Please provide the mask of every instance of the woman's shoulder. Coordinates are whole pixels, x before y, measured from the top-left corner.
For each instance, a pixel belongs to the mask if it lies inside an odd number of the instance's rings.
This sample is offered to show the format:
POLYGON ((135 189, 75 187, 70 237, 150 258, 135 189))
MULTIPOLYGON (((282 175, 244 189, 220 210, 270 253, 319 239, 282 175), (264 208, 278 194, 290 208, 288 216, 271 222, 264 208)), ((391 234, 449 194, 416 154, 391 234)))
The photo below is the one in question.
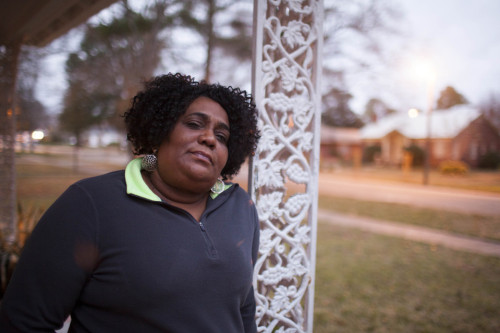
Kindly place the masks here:
POLYGON ((89 183, 90 184, 95 182, 112 181, 118 178, 120 178, 124 176, 124 170, 118 170, 114 171, 99 175, 90 177, 84 178, 76 182, 76 183, 81 184, 89 183))
POLYGON ((78 181, 73 184, 72 187, 80 187, 85 189, 88 191, 105 191, 110 190, 117 187, 125 187, 125 181, 124 170, 119 170, 111 172, 96 176, 85 178, 78 181))
POLYGON ((249 195, 247 191, 242 187, 241 187, 239 183, 227 182, 226 181, 226 186, 229 185, 228 189, 231 190, 231 194, 234 195, 240 196, 249 197, 249 195))
POLYGON ((241 202, 246 204, 250 204, 250 206, 255 206, 250 194, 248 193, 246 189, 242 187, 237 183, 225 183, 227 184, 231 184, 231 187, 229 188, 231 193, 229 194, 231 199, 237 202, 241 202))

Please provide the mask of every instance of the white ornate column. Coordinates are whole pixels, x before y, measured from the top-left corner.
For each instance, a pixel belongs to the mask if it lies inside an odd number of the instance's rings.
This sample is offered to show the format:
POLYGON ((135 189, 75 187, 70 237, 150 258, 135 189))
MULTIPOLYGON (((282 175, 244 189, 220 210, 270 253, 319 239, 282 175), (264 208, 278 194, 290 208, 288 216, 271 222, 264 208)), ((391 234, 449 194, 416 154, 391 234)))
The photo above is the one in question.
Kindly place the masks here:
POLYGON ((262 135, 257 152, 251 164, 249 180, 249 190, 257 206, 261 223, 261 243, 258 260, 255 265, 254 284, 256 290, 258 332, 313 332, 313 316, 316 239, 321 103, 320 89, 323 11, 323 0, 254 0, 254 44, 253 93, 259 112, 259 127, 262 135))

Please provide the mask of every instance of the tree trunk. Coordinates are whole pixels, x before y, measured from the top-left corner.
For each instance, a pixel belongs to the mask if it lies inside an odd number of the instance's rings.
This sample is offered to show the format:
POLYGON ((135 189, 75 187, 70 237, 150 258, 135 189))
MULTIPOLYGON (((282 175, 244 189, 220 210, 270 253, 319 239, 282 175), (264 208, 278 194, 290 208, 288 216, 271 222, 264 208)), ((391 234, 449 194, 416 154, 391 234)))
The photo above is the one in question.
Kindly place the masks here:
POLYGON ((214 38, 214 27, 215 5, 215 0, 208 0, 209 7, 207 21, 207 55, 205 69, 205 81, 210 82, 211 72, 211 67, 212 57, 214 38))
POLYGON ((73 174, 78 174, 80 170, 80 164, 79 166, 80 160, 80 149, 83 145, 82 144, 82 138, 81 133, 77 133, 76 136, 76 142, 73 149, 72 160, 72 170, 73 174))
POLYGON ((16 183, 15 160, 15 139, 16 135, 15 106, 15 91, 17 76, 17 72, 21 43, 16 43, 11 45, 7 45, 0 55, 0 160, 0 232, 7 244, 14 242, 16 235, 16 183))

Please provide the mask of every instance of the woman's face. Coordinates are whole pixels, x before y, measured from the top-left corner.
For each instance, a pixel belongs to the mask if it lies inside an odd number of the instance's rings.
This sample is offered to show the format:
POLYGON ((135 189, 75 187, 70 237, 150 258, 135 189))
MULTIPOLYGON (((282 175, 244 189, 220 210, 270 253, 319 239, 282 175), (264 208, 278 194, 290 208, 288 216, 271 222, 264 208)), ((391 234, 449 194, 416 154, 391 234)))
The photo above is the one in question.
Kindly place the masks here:
POLYGON ((194 100, 189 106, 186 111, 178 120, 169 136, 161 145, 158 151, 158 172, 164 182, 179 189, 201 192, 209 190, 219 176, 227 161, 228 157, 229 123, 226 111, 216 102, 209 98, 203 96, 194 100))

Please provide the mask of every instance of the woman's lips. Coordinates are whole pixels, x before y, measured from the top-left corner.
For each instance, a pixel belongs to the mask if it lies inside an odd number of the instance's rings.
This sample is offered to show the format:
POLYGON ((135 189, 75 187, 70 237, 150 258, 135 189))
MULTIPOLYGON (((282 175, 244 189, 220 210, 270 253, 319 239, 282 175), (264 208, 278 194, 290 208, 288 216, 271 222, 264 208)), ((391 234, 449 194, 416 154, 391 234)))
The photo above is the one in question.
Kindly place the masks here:
POLYGON ((210 164, 214 164, 212 162, 211 156, 201 151, 196 151, 191 153, 193 154, 193 155, 200 159, 205 161, 210 164))

